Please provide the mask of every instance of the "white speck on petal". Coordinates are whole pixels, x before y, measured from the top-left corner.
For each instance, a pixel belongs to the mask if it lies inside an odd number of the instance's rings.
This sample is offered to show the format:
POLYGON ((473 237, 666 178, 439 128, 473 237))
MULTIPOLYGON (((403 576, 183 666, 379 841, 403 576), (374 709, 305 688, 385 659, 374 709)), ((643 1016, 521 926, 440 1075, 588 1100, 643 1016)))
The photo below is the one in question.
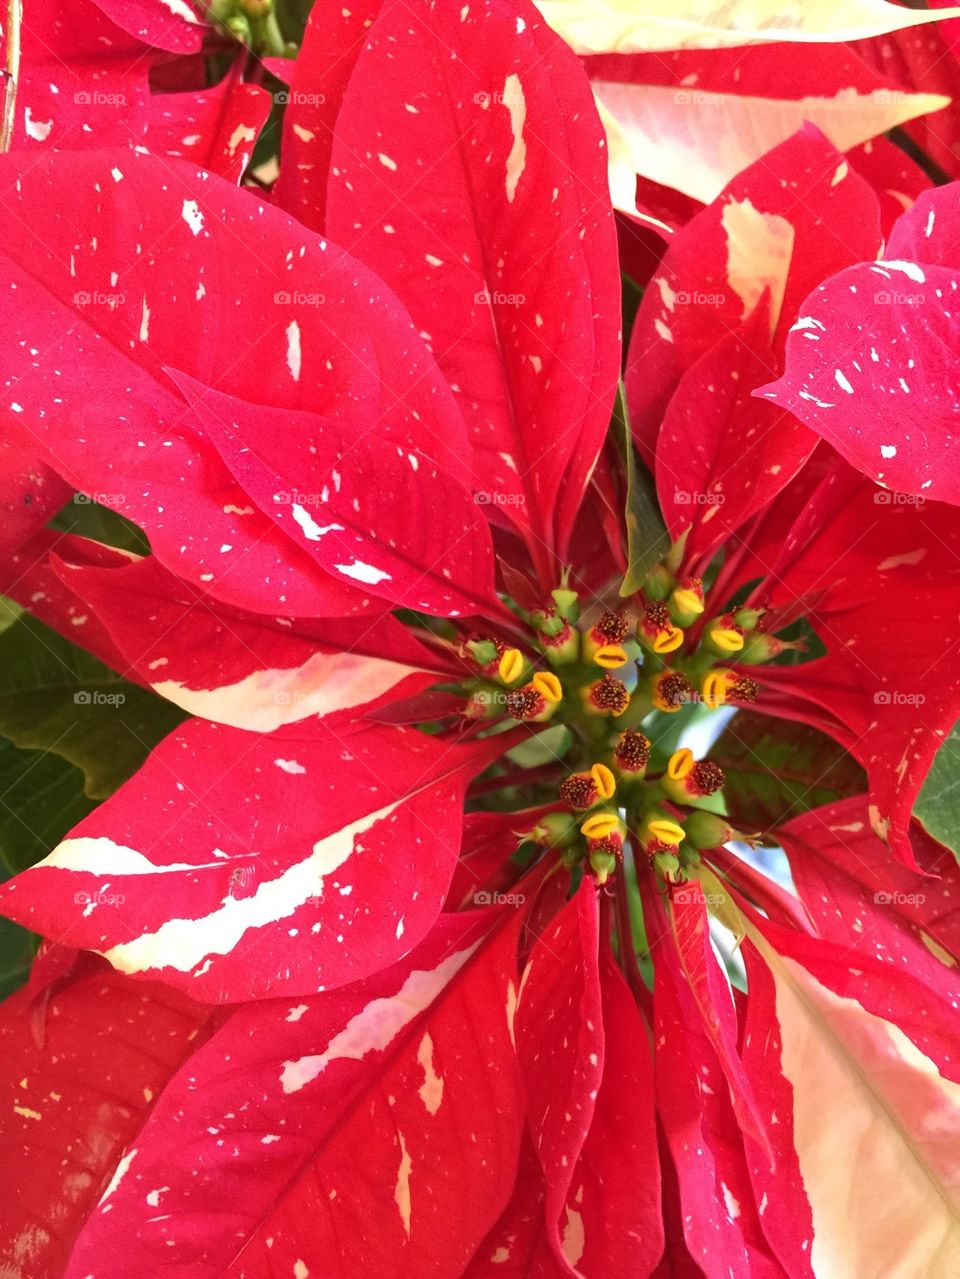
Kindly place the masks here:
POLYGON ((376 585, 382 581, 392 580, 391 574, 359 561, 355 560, 351 565, 335 564, 335 569, 344 575, 368 585, 376 585))
POLYGON ((518 184, 525 169, 527 150, 523 135, 527 109, 524 93, 519 77, 516 73, 511 73, 505 80, 502 101, 509 111, 513 143, 506 161, 506 194, 509 203, 514 201, 518 184))
POLYGON ((183 200, 181 217, 189 227, 194 236, 198 236, 204 225, 204 220, 203 215, 196 201, 192 200, 183 200))
POLYGON ((288 368, 294 381, 299 381, 300 377, 302 361, 301 348, 301 334, 299 326, 296 320, 292 320, 286 328, 287 344, 287 352, 286 357, 288 368))

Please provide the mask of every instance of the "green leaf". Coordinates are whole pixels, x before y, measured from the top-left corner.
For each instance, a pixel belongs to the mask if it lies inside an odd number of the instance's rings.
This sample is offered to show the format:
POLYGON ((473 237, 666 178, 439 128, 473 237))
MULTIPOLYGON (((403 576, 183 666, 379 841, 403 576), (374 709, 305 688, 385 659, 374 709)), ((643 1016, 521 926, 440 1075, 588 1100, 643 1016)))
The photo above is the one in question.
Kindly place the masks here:
MULTIPOLYGON (((20 750, 0 737, 0 881, 40 860, 58 843, 67 832, 96 806, 83 792, 83 773, 58 756, 44 752, 20 750)), ((5 998, 26 981, 39 940, 32 932, 0 917, 0 999, 5 998)))
POLYGON ((653 478, 636 453, 630 428, 622 381, 619 386, 614 411, 613 429, 624 460, 627 482, 625 521, 627 536, 628 568, 620 589, 620 596, 631 596, 641 587, 648 571, 663 558, 670 546, 670 540, 659 509, 653 478))
MULTIPOLYGON (((49 527, 59 531, 85 537, 110 546, 140 554, 149 553, 149 547, 146 537, 139 527, 115 511, 92 500, 83 493, 76 493, 71 501, 64 506, 50 522, 49 527)), ((114 499, 122 505, 124 494, 116 494, 114 499)))
POLYGON ((815 728, 790 721, 770 718, 751 711, 739 711, 711 750, 708 757, 722 767, 727 775, 723 793, 729 818, 746 833, 762 833, 808 810, 867 790, 865 771, 845 749, 815 728))
POLYGON ((15 602, 0 595, 0 634, 14 623, 22 614, 23 610, 15 602))
POLYGON ((39 939, 22 927, 0 916, 0 1000, 4 999, 26 981, 35 955, 39 939))
POLYGON ((11 873, 19 872, 42 858, 59 842, 64 834, 86 816, 97 804, 84 794, 84 776, 81 770, 59 756, 48 752, 20 750, 7 740, 0 738, 0 860, 11 873))
POLYGON ((960 857, 960 721, 938 749, 914 809, 915 814, 929 834, 960 857))
POLYGON ((179 708, 124 679, 26 614, 0 634, 0 734, 19 748, 51 752, 84 770, 86 796, 96 799, 107 797, 140 766, 152 747, 186 717, 179 708))

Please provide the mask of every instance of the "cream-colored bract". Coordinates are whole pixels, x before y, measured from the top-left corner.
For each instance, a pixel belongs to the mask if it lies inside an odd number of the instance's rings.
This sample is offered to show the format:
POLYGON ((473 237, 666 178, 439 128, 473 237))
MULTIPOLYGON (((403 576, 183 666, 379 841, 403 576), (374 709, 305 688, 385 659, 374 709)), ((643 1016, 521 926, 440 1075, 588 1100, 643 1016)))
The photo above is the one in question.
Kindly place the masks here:
POLYGON ((349 653, 316 653, 300 667, 255 671, 236 683, 211 689, 194 689, 176 681, 161 681, 151 685, 157 693, 194 715, 220 723, 252 731, 265 732, 314 716, 325 716, 373 701, 418 669, 398 663, 349 653))
POLYGON ((778 955, 751 930, 774 978, 782 1044, 781 1069, 793 1088, 794 1142, 813 1220, 811 1263, 817 1279, 864 1279, 868 1276, 921 1276, 925 1279, 954 1279, 960 1254, 960 1086, 942 1077, 934 1064, 896 1026, 824 987, 797 962, 778 955))
POLYGON ((879 90, 863 95, 850 87, 831 97, 778 98, 714 94, 691 87, 594 81, 592 86, 608 139, 611 197, 616 208, 635 215, 636 174, 709 204, 733 177, 809 122, 818 127, 840 152, 848 150, 910 120, 948 105, 949 98, 931 94, 891 93, 879 90))
POLYGON ((927 11, 904 8, 879 0, 672 0, 535 0, 545 20, 579 53, 664 51, 691 48, 719 48, 780 41, 815 42, 862 39, 960 15, 960 7, 927 11))

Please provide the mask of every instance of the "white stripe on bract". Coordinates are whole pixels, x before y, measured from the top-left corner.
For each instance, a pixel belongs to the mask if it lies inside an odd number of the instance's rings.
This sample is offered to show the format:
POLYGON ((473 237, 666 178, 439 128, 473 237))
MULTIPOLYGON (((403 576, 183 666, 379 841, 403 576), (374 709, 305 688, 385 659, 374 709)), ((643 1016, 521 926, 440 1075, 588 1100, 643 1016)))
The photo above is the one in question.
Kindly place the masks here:
POLYGON ((347 1022, 343 1029, 330 1040, 323 1052, 284 1062, 280 1077, 282 1089, 287 1094, 297 1092, 319 1076, 330 1062, 341 1059, 362 1060, 370 1051, 383 1051, 402 1030, 430 1004, 480 945, 479 940, 470 946, 447 957, 434 970, 414 970, 407 977, 397 995, 373 1000, 347 1022))
POLYGON ((322 894, 324 877, 337 870, 347 861, 353 851, 356 838, 390 816, 404 801, 397 801, 346 826, 315 844, 310 856, 290 867, 278 878, 261 883, 254 894, 242 899, 227 897, 218 909, 199 919, 174 918, 167 921, 156 931, 116 945, 102 953, 116 969, 126 972, 138 972, 169 967, 188 973, 207 956, 228 954, 249 929, 262 927, 288 917, 309 900, 322 894))
POLYGON ((794 1089, 794 1142, 815 1228, 811 1258, 814 1275, 838 1279, 862 1279, 867 1275, 915 1275, 930 1279, 954 1279, 960 1248, 960 1223, 956 1190, 957 1157, 947 1152, 960 1150, 960 1085, 941 1077, 935 1065, 894 1024, 870 1013, 854 1000, 835 995, 793 960, 776 956, 770 963, 776 986, 776 1004, 782 1039, 782 1070, 794 1089), (842 1155, 855 1150, 855 1161, 842 1155))
POLYGON ((98 1207, 103 1205, 108 1198, 115 1192, 128 1171, 133 1160, 138 1152, 136 1148, 132 1148, 118 1162, 110 1182, 98 1202, 98 1207))
POLYGON ((107 876, 144 875, 177 872, 194 872, 215 867, 223 868, 224 859, 201 864, 189 863, 155 864, 138 851, 116 843, 107 837, 81 837, 66 838, 45 858, 36 865, 33 869, 61 869, 76 872, 86 872, 100 877, 107 876))
POLYGON ((155 692, 194 715, 230 726, 257 732, 269 732, 285 724, 297 722, 311 716, 325 716, 375 700, 419 668, 385 660, 346 653, 328 654, 318 652, 300 667, 254 671, 236 683, 212 689, 187 688, 183 683, 170 680, 151 684, 155 692))
POLYGON ((783 0, 673 0, 668 11, 662 0, 535 0, 544 19, 579 53, 627 53, 741 46, 759 43, 846 41, 876 36, 939 19, 960 17, 960 7, 927 11, 912 11, 881 0, 783 0))

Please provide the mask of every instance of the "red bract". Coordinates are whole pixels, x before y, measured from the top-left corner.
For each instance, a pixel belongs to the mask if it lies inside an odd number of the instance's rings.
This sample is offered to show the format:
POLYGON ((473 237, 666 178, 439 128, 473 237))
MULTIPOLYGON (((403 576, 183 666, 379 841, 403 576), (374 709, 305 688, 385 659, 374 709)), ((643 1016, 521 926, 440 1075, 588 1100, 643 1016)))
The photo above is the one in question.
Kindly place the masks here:
POLYGON ((763 390, 764 396, 784 406, 831 443, 850 462, 886 488, 923 498, 960 503, 960 449, 957 426, 958 403, 954 366, 958 346, 954 301, 960 276, 957 242, 960 184, 929 191, 896 223, 880 260, 851 267, 826 281, 803 303, 789 339, 787 365, 783 380, 763 390))
MULTIPOLYGON (((703 1275, 716 1279, 952 1274, 960 1250, 953 1148, 959 1135, 957 864, 911 814, 935 752, 960 713, 959 522, 949 503, 892 501, 932 479, 909 448, 883 478, 864 465, 843 419, 814 420, 756 393, 795 385, 799 360, 836 360, 878 254, 898 173, 908 202, 923 186, 886 141, 862 171, 811 125, 779 139, 673 235, 640 304, 620 389, 620 295, 603 132, 581 62, 523 1, 454 6, 386 2, 316 8, 290 79, 280 177, 270 193, 239 188, 267 98, 233 73, 213 89, 151 98, 147 154, 122 146, 0 158, 4 419, 2 588, 39 621, 192 715, 42 859, 0 887, 3 913, 57 941, 2 1018, 17 1171, 29 1141, 40 1172, 0 1207, 3 1265, 31 1279, 365 1274, 456 1279, 703 1275), (138 525, 150 547, 131 552, 49 522, 74 490, 138 525), (712 754, 698 759, 677 725, 734 709, 712 754), (855 276, 856 292, 820 320, 813 308, 855 276)), ((682 46, 747 39, 691 0, 677 18, 570 6, 580 51, 685 23, 644 80, 734 86, 734 62, 682 46)), ((952 273, 951 189, 925 194, 889 239, 902 272, 952 273)), ((859 34, 924 19, 884 4, 813 6, 786 35, 859 34)), ((883 373, 928 386, 939 321, 883 347, 883 373)), ((165 49, 153 7, 114 4, 113 19, 165 49)), ((775 49, 745 59, 748 84, 800 97, 799 80, 774 86, 775 49)), ((829 60, 832 87, 880 88, 843 50, 829 60)), ((878 362, 857 403, 883 396, 878 362)))
POLYGON ((148 82, 151 68, 172 55, 199 51, 204 26, 196 10, 184 0, 144 0, 140 3, 111 0, 79 0, 66 7, 53 0, 34 0, 23 13, 15 124, 12 140, 15 149, 85 149, 101 146, 134 146, 143 143, 149 127, 152 96, 148 82))
POLYGON ((302 77, 294 77, 293 106, 304 100, 303 125, 290 113, 295 164, 330 167, 326 200, 311 208, 311 186, 298 193, 294 170, 278 187, 287 204, 375 269, 396 290, 453 388, 466 420, 483 498, 521 531, 542 578, 555 574, 557 554, 565 555, 576 510, 608 423, 617 374, 619 317, 611 211, 600 198, 607 164, 603 136, 569 52, 531 11, 518 19, 515 5, 495 4, 476 11, 386 4, 365 36, 363 50, 345 86, 341 59, 329 67, 330 21, 355 40, 356 14, 332 17, 320 5, 302 77), (343 95, 335 115, 326 101, 319 119, 309 91, 329 84, 343 95), (371 111, 370 86, 377 85, 377 110, 371 111), (450 48, 458 54, 451 76, 450 48), (556 132, 558 112, 567 126, 556 132))

